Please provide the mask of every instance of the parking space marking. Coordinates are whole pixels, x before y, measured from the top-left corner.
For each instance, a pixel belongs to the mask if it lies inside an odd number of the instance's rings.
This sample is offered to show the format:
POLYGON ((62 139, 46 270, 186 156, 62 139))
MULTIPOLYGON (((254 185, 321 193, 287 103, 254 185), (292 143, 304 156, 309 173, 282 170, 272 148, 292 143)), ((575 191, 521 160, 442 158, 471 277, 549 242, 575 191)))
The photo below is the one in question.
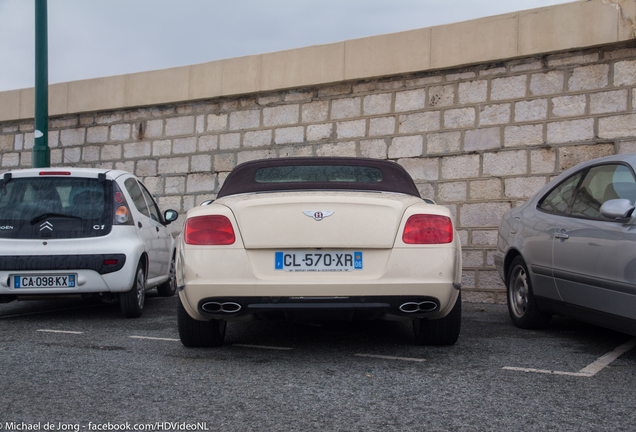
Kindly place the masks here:
POLYGON ((409 361, 418 362, 422 362, 426 361, 426 359, 414 358, 402 357, 392 356, 378 355, 368 354, 356 353, 355 356, 371 358, 375 358, 391 360, 409 361))
POLYGON ((506 370, 537 373, 572 376, 583 377, 592 377, 602 370, 622 355, 632 349, 636 346, 636 338, 634 338, 621 345, 614 350, 604 355, 578 372, 572 372, 554 371, 528 368, 510 367, 502 367, 506 370))
POLYGON ((129 338, 138 339, 154 340, 167 341, 180 341, 179 339, 169 338, 150 337, 140 336, 129 336, 129 338))
POLYGON ((232 344, 233 347, 239 347, 254 348, 261 349, 278 350, 287 351, 295 349, 290 347, 285 347, 265 346, 256 345, 244 344, 232 344))
POLYGON ((618 347, 613 351, 604 355, 591 364, 586 367, 579 372, 582 373, 586 373, 592 376, 599 372, 604 368, 610 364, 623 354, 629 351, 636 346, 636 338, 633 338, 625 343, 618 347))
POLYGON ((567 372, 559 371, 545 370, 529 368, 511 367, 506 366, 501 369, 513 371, 527 372, 547 374, 560 375, 575 376, 586 377, 590 377, 591 375, 585 373, 567 372))
POLYGON ((62 330, 42 329, 38 329, 37 332, 59 333, 68 334, 84 334, 84 332, 76 331, 66 331, 62 330))

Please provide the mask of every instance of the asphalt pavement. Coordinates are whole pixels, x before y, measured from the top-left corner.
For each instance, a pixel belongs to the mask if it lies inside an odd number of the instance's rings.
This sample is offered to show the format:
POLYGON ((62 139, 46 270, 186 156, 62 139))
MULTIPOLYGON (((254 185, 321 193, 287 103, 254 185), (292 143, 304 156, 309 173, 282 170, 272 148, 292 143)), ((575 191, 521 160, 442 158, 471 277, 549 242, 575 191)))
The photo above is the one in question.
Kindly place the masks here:
POLYGON ((0 430, 97 430, 324 431, 633 431, 636 427, 636 342, 633 337, 557 316, 548 330, 536 331, 519 330, 510 323, 505 306, 464 303, 462 330, 458 344, 448 347, 421 347, 413 344, 411 325, 399 322, 329 322, 325 323, 257 322, 229 323, 225 346, 214 349, 187 349, 179 343, 176 320, 176 297, 164 298, 150 295, 141 319, 122 319, 118 305, 78 300, 15 302, 0 306, 0 430))

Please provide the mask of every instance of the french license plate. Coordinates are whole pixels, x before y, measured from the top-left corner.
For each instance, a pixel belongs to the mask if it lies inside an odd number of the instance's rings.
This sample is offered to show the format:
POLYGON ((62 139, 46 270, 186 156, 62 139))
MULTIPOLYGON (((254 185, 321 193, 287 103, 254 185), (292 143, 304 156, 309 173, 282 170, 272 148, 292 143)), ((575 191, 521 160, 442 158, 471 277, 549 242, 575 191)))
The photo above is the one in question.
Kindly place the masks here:
POLYGON ((13 287, 16 288, 75 288, 75 275, 58 275, 52 276, 48 275, 28 276, 23 276, 15 275, 13 278, 13 287))
POLYGON ((319 251, 296 251, 292 252, 275 252, 275 270, 281 270, 295 272, 346 271, 361 270, 363 266, 362 252, 319 251))

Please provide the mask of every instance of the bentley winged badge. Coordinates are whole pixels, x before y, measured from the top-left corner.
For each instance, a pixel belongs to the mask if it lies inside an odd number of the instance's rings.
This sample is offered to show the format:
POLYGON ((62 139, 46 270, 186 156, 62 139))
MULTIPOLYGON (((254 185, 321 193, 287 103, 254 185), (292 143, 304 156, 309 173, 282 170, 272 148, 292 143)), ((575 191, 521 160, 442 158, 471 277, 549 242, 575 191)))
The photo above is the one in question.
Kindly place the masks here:
POLYGON ((315 219, 317 221, 319 221, 333 214, 335 212, 333 211, 303 211, 304 214, 315 219))

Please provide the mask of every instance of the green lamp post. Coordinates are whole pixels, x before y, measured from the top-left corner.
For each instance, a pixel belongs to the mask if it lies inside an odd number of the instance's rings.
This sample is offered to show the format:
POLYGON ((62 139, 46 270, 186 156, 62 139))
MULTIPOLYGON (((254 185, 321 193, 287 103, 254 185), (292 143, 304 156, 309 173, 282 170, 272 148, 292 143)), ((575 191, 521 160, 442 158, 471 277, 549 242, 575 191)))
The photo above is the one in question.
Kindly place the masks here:
POLYGON ((35 120, 34 143, 32 151, 32 167, 37 168, 50 167, 50 149, 48 145, 48 52, 47 29, 47 0, 35 0, 35 113, 35 120))

